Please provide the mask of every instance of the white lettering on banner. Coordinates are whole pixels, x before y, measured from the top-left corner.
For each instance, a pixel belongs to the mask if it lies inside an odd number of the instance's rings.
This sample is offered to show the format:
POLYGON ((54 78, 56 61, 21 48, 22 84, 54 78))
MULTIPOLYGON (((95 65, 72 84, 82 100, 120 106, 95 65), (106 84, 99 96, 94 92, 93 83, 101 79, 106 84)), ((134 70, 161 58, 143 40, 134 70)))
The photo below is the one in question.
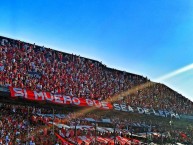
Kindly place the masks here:
POLYGON ((151 115, 155 115, 156 112, 155 111, 153 108, 148 108, 149 110, 149 114, 151 115))
POLYGON ((115 110, 120 111, 121 109, 120 105, 118 104, 113 104, 115 110))
POLYGON ((75 105, 79 105, 80 104, 80 100, 76 97, 73 97, 72 100, 75 105))
POLYGON ((38 97, 39 97, 43 98, 41 99, 44 100, 44 96, 42 92, 39 92, 39 93, 35 91, 34 90, 35 99, 38 100, 39 100, 38 97))
POLYGON ((139 107, 137 107, 138 113, 143 114, 144 112, 143 108, 139 107))
POLYGON ((163 110, 158 110, 158 111, 160 115, 160 116, 165 117, 164 112, 163 110))
MULTIPOLYGON (((46 92, 42 92, 32 91, 24 89, 18 88, 14 88, 10 87, 11 97, 20 97, 32 100, 37 100, 41 101, 42 100, 48 100, 54 103, 67 104, 73 104, 83 106, 94 106, 98 108, 108 109, 112 109, 112 105, 113 105, 114 110, 128 112, 135 112, 141 114, 148 114, 148 115, 152 114, 157 116, 168 117, 174 117, 180 119, 180 118, 179 114, 176 113, 171 110, 172 111, 162 110, 154 110, 153 108, 149 108, 143 107, 145 108, 139 107, 132 107, 124 103, 124 104, 111 104, 107 102, 101 102, 97 100, 93 100, 87 99, 68 96, 63 96, 60 94, 53 94, 46 92)), ((170 110, 169 108, 168 110, 170 110)))
POLYGON ((145 114, 150 115, 150 110, 147 108, 143 108, 145 113, 145 114))
POLYGON ((72 104, 80 106, 93 106, 98 108, 107 109, 112 109, 112 105, 110 103, 106 102, 102 102, 98 100, 92 100, 83 98, 79 98, 70 96, 66 96, 61 94, 54 94, 47 92, 43 92, 27 90, 19 88, 17 88, 9 87, 11 95, 11 97, 20 97, 24 98, 31 100, 42 101, 46 100, 51 102, 51 103, 68 104, 72 104))
POLYGON ((110 109, 107 104, 109 103, 106 102, 101 102, 102 108, 106 109, 110 109))
POLYGON ((24 89, 17 88, 13 88, 15 94, 13 95, 17 97, 18 96, 24 97, 24 94, 22 90, 24 89))
POLYGON ((127 106, 125 104, 121 104, 120 106, 122 111, 123 111, 127 112, 128 110, 127 111, 127 106))
POLYGON ((180 118, 180 117, 178 113, 176 113, 175 118, 181 119, 180 118))
POLYGON ((152 110, 154 115, 156 116, 160 116, 160 114, 153 109, 152 110))
POLYGON ((144 114, 151 115, 151 114, 157 116, 167 117, 172 116, 176 118, 180 119, 180 116, 178 114, 171 111, 170 112, 166 110, 162 111, 164 110, 160 110, 156 111, 152 108, 151 109, 147 108, 138 107, 134 108, 128 105, 128 106, 125 104, 118 104, 114 103, 113 106, 114 110, 128 112, 135 112, 140 114, 144 114))
POLYGON ((130 112, 134 112, 133 108, 132 107, 128 105, 128 111, 130 112))
POLYGON ((27 98, 28 98, 27 92, 25 88, 24 90, 24 97, 27 98))
POLYGON ((43 95, 44 94, 45 99, 49 101, 53 101, 53 96, 54 95, 50 94, 50 99, 44 91, 43 95))
POLYGON ((59 94, 54 94, 55 102, 58 103, 62 104, 63 102, 61 99, 62 96, 59 94))
POLYGON ((175 117, 175 113, 172 111, 170 111, 171 117, 175 117))
POLYGON ((65 103, 66 105, 69 100, 70 104, 72 104, 72 101, 70 96, 63 96, 64 101, 64 105, 65 103))
POLYGON ((93 101, 89 99, 86 99, 86 102, 88 106, 93 106, 93 101))
POLYGON ((165 117, 168 117, 170 114, 171 113, 165 110, 164 113, 165 113, 165 117))
POLYGON ((100 101, 96 100, 93 100, 94 105, 98 108, 102 107, 101 106, 101 105, 100 101))

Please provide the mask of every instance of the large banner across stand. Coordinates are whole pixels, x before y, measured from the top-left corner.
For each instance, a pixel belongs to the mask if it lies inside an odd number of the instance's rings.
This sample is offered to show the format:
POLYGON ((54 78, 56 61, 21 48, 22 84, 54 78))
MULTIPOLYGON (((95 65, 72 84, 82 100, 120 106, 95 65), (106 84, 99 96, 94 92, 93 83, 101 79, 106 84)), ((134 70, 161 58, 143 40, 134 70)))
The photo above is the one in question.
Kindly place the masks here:
POLYGON ((120 104, 114 103, 113 106, 114 110, 126 112, 130 113, 134 113, 136 112, 140 114, 152 115, 164 117, 172 117, 180 119, 180 118, 179 114, 174 112, 171 110, 156 110, 152 108, 150 109, 151 108, 138 107, 134 107, 124 104, 120 104))
POLYGON ((37 101, 46 101, 57 104, 61 104, 74 105, 81 106, 96 107, 102 109, 113 109, 113 108, 112 104, 104 101, 93 100, 89 99, 75 97, 58 94, 54 94, 47 92, 41 92, 28 90, 19 88, 15 88, 9 87, 11 93, 11 97, 14 98, 21 97, 28 100, 37 101))
POLYGON ((130 113, 135 113, 151 115, 159 116, 164 117, 169 117, 180 118, 179 114, 172 111, 164 110, 154 110, 153 108, 149 109, 149 108, 136 107, 132 107, 128 105, 124 104, 120 104, 114 103, 113 104, 109 102, 96 100, 81 98, 69 96, 58 94, 53 94, 49 92, 41 92, 29 90, 18 88, 9 87, 9 89, 11 93, 11 97, 14 98, 23 98, 28 100, 37 101, 45 101, 57 104, 82 106, 89 107, 95 107, 101 109, 113 110, 112 109, 119 111, 122 111, 130 113))

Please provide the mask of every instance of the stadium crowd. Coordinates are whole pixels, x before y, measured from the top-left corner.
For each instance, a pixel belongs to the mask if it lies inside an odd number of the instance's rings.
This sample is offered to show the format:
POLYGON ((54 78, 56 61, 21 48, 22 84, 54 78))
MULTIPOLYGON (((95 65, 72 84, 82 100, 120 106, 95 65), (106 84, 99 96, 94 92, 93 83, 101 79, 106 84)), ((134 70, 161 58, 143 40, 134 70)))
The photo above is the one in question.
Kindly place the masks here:
POLYGON ((154 85, 150 85, 141 89, 139 89, 133 93, 128 95, 122 101, 131 106, 137 106, 149 108, 153 108, 157 110, 166 110, 170 111, 174 110, 180 114, 193 114, 193 104, 190 100, 186 99, 183 99, 181 95, 179 94, 178 94, 169 88, 162 84, 156 83, 152 84, 154 85))
MULTIPOLYGON (((8 87, 9 86, 32 90, 42 91, 46 91, 54 93, 60 93, 66 95, 92 99, 114 101, 113 96, 120 96, 116 100, 117 103, 123 103, 135 107, 141 107, 175 111, 181 114, 193 114, 193 103, 189 100, 181 95, 162 84, 152 82, 146 78, 141 76, 109 68, 104 65, 100 62, 74 55, 61 52, 43 47, 40 47, 34 44, 30 44, 16 40, 0 37, 0 85, 8 87), (127 92, 125 96, 125 90, 127 92), (123 93, 124 95, 119 95, 123 93)), ((107 118, 107 115, 101 115, 94 113, 87 114, 66 112, 67 116, 64 118, 43 116, 39 114, 52 114, 52 110, 40 108, 1 104, 0 109, 0 145, 5 144, 10 145, 15 144, 44 145, 57 144, 62 144, 58 137, 54 134, 56 133, 60 134, 65 139, 72 137, 75 141, 75 136, 85 136, 92 137, 96 136, 101 137, 112 138, 115 136, 119 136, 127 138, 133 138, 132 134, 122 133, 123 129, 135 134, 142 132, 156 132, 161 133, 169 132, 170 135, 151 137, 151 140, 157 142, 166 142, 171 139, 171 136, 175 136, 175 141, 187 141, 191 142, 192 138, 187 137, 186 134, 193 134, 192 130, 188 133, 184 133, 185 131, 174 129, 176 130, 167 127, 163 128, 164 124, 159 121, 152 122, 151 120, 133 120, 124 116, 115 115, 116 117, 112 114, 108 117, 111 121, 111 125, 107 127, 114 127, 115 123, 117 129, 121 129, 122 131, 108 132, 95 131, 96 123, 84 120, 86 118, 91 118, 101 121, 102 118, 107 118), (87 131, 73 128, 53 128, 52 122, 59 124, 64 124, 69 126, 85 125, 94 126, 91 130, 87 131)), ((64 113, 59 111, 58 113, 64 113)))
MULTIPOLYGON (((72 143, 77 140, 77 137, 86 137, 92 139, 92 142, 88 145, 92 145, 95 141, 96 136, 104 138, 108 138, 114 141, 114 137, 120 136, 132 140, 137 141, 136 145, 139 145, 141 141, 147 142, 147 139, 143 139, 135 137, 134 134, 141 133, 153 132, 153 134, 146 136, 150 142, 155 142, 159 143, 170 142, 171 140, 175 140, 175 142, 193 142, 192 133, 193 135, 193 129, 188 132, 183 130, 167 128, 162 124, 156 122, 152 123, 148 119, 143 121, 141 120, 134 120, 119 116, 114 117, 114 116, 109 117, 103 115, 101 116, 95 113, 88 113, 88 114, 73 112, 66 114, 62 117, 58 117, 58 114, 67 112, 60 110, 55 110, 56 115, 52 114, 52 109, 40 108, 29 106, 14 105, 6 104, 1 104, 0 107, 1 114, 0 115, 0 144, 13 145, 23 144, 28 145, 54 145, 62 144, 62 142, 53 132, 57 133, 67 140, 72 143), (96 132, 96 127, 103 127, 112 128, 112 131, 100 131, 99 128, 96 132), (102 118, 109 118, 111 121, 111 123, 101 123, 102 118), (58 124, 66 125, 72 127, 57 127, 58 124), (93 118, 98 122, 93 121, 89 121, 88 118, 93 118), (85 129, 85 126, 90 126, 90 129, 85 129), (53 121, 56 126, 53 129, 53 121), (84 126, 83 129, 77 127, 84 126), (148 126, 147 130, 144 129, 148 126), (116 129, 114 133, 114 128, 116 129), (128 131, 130 132, 128 135, 128 131)), ((105 145, 109 145, 112 143, 100 143, 105 145)), ((117 145, 121 145, 117 139, 117 145)), ((85 143, 81 140, 82 144, 85 143)))
POLYGON ((193 104, 191 101, 174 91, 164 85, 150 82, 148 79, 141 76, 112 69, 107 67, 100 62, 88 59, 71 54, 67 54, 43 47, 36 46, 35 44, 30 44, 15 40, 5 38, 1 37, 0 40, 0 85, 18 87, 33 90, 45 91, 79 97, 100 100, 108 100, 113 101, 112 97, 120 93, 134 88, 133 92, 128 94, 124 97, 118 98, 118 102, 123 102, 129 104, 127 105, 146 107, 157 109, 175 110, 176 112, 184 114, 193 114, 193 104), (147 85, 141 89, 140 85, 147 85))
POLYGON ((3 78, 1 78, 2 84, 9 86, 25 88, 33 90, 42 90, 52 92, 60 93, 73 96, 90 98, 99 100, 103 100, 121 91, 131 88, 136 85, 138 85, 147 81, 146 79, 137 75, 129 75, 125 73, 114 70, 110 70, 99 62, 83 58, 79 56, 62 53, 51 49, 47 49, 43 47, 38 47, 34 44, 32 45, 18 41, 2 39, 1 44, 1 71, 3 78), (29 73, 36 74, 36 77, 31 77, 29 73))
POLYGON ((33 121, 33 117, 30 117, 38 111, 33 111, 33 109, 31 106, 29 111, 28 108, 24 106, 19 106, 7 104, 1 104, 0 107, 0 113, 1 111, 0 118, 0 145, 19 145, 23 144, 28 145, 53 145, 58 143, 62 143, 53 135, 53 133, 50 128, 37 122, 30 123, 33 121), (32 113, 28 114, 28 111, 32 113))

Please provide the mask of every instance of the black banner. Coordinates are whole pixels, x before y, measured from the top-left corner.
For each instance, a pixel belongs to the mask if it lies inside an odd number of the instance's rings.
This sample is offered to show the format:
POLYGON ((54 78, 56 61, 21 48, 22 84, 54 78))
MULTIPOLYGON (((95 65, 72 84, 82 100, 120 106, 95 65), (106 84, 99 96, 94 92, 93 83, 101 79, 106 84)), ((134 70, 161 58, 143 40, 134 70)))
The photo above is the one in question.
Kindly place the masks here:
POLYGON ((149 109, 151 108, 135 107, 134 107, 124 104, 113 104, 114 110, 127 112, 136 113, 143 114, 152 115, 164 117, 172 117, 180 119, 180 115, 177 113, 172 112, 174 111, 162 110, 154 110, 153 108, 149 109))
POLYGON ((30 77, 39 78, 37 79, 41 78, 41 74, 37 72, 28 72, 28 74, 30 77))

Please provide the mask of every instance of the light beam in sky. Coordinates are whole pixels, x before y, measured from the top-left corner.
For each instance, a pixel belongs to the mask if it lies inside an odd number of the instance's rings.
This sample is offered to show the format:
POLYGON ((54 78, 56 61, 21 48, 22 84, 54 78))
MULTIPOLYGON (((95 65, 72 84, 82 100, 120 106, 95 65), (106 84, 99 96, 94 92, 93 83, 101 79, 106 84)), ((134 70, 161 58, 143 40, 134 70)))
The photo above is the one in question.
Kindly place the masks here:
POLYGON ((193 69, 193 63, 191 64, 179 69, 165 75, 157 79, 156 78, 156 82, 158 82, 169 79, 175 76, 190 70, 193 69))

